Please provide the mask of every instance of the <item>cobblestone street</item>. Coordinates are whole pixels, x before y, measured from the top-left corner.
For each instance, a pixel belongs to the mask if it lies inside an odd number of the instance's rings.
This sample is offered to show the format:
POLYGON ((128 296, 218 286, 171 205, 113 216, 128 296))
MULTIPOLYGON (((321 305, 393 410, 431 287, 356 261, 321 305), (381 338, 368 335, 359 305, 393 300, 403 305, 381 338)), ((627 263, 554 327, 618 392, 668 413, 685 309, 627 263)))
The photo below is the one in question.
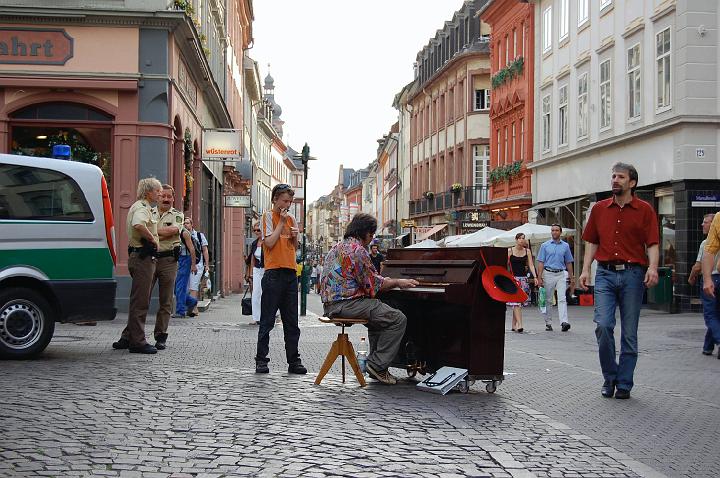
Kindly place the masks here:
MULTIPOLYGON (((506 379, 494 394, 486 393, 483 384, 476 383, 468 394, 454 393, 442 396, 417 392, 409 379, 392 388, 372 383, 362 390, 351 375, 343 385, 337 364, 319 387, 312 383, 337 330, 316 321, 321 309, 317 295, 309 296, 309 316, 302 318, 301 353, 310 373, 306 376, 286 375, 281 326, 272 331, 270 375, 255 375, 253 358, 257 328, 239 313, 239 295, 219 300, 208 311, 193 319, 172 319, 168 349, 150 357, 111 349, 127 317, 89 327, 58 324, 55 339, 40 359, 2 362, 2 420, 0 424, 0 476, 184 476, 500 476, 511 477, 548 476, 716 476, 720 466, 720 446, 716 437, 720 423, 720 360, 699 353, 704 329, 700 315, 670 315, 644 310, 639 333, 641 352, 631 401, 600 398, 601 383, 590 307, 570 307, 571 332, 546 332, 536 310, 526 311, 525 334, 506 335, 506 379)), ((349 330, 354 342, 366 332, 360 326, 349 330)))

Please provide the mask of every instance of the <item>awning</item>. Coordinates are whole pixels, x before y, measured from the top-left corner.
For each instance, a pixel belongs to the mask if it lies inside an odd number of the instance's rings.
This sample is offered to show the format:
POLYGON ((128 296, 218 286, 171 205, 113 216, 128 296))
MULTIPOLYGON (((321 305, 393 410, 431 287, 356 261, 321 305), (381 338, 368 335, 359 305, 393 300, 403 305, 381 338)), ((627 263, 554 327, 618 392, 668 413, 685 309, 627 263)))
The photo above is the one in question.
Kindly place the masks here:
POLYGON ((409 233, 404 233, 400 235, 395 238, 395 240, 401 240, 405 237, 409 235, 409 233))
POLYGON ((525 210, 525 212, 538 210, 541 209, 546 209, 566 206, 576 202, 584 198, 586 196, 581 196, 570 199, 566 199, 539 203, 525 210))
POLYGON ((445 224, 439 224, 435 225, 429 230, 423 233, 416 236, 416 241, 421 241, 430 237, 434 234, 440 231, 446 227, 447 227, 447 223, 443 223, 445 224))

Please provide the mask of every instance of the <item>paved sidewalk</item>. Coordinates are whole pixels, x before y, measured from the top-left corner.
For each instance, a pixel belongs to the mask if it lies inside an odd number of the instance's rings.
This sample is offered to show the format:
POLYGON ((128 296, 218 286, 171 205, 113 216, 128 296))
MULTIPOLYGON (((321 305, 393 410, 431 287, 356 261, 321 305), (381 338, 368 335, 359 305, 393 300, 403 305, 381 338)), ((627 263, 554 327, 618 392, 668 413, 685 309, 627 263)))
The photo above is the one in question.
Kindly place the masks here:
MULTIPOLYGON (((314 314, 302 318, 301 354, 311 373, 306 376, 287 375, 281 326, 272 331, 270 375, 253 374, 257 328, 239 313, 239 295, 214 302, 209 311, 193 319, 172 319, 168 349, 150 357, 110 349, 125 324, 125 315, 92 328, 58 324, 54 340, 44 355, 32 361, 2 362, 0 441, 0 476, 428 476, 693 476, 716 476, 720 466, 719 428, 720 360, 699 354, 703 330, 701 317, 643 312, 640 335, 641 354, 631 401, 602 399, 590 308, 571 307, 571 332, 546 332, 537 312, 527 309, 524 334, 507 333, 506 342, 506 380, 492 396, 477 383, 468 394, 453 393, 443 397, 417 392, 409 379, 392 388, 373 383, 361 390, 351 377, 342 385, 337 364, 319 387, 311 384, 337 331, 335 327, 318 323, 314 314)), ((309 297, 309 311, 322 311, 316 294, 309 297)), ((366 332, 363 326, 349 330, 353 342, 366 332)))

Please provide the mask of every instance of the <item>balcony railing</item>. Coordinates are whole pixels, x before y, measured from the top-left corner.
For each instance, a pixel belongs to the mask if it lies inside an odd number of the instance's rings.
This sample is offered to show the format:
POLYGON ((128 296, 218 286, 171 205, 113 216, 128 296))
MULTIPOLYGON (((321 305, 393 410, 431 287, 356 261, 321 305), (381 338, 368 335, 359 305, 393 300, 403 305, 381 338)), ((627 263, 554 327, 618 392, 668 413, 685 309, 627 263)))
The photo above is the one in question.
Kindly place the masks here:
POLYGON ((416 199, 409 202, 410 216, 423 214, 431 212, 439 212, 453 210, 460 207, 477 206, 486 204, 488 200, 488 188, 480 186, 472 186, 463 188, 459 193, 448 192, 438 193, 431 199, 416 199))

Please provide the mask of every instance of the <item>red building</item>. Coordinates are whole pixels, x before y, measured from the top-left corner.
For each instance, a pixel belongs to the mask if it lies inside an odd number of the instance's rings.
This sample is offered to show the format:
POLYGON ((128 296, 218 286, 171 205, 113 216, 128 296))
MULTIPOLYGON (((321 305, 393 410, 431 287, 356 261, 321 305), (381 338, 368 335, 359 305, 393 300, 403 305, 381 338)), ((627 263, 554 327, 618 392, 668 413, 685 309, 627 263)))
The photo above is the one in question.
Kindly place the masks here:
POLYGON ((527 167, 533 159, 534 59, 534 4, 516 0, 489 0, 480 10, 480 19, 491 27, 491 46, 490 163, 490 199, 486 208, 493 213, 493 218, 515 223, 527 221, 527 215, 524 211, 532 205, 531 183, 532 173, 527 167))

